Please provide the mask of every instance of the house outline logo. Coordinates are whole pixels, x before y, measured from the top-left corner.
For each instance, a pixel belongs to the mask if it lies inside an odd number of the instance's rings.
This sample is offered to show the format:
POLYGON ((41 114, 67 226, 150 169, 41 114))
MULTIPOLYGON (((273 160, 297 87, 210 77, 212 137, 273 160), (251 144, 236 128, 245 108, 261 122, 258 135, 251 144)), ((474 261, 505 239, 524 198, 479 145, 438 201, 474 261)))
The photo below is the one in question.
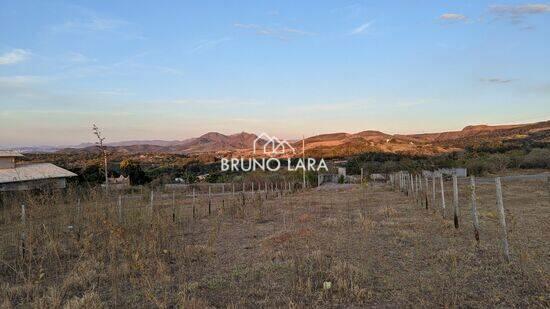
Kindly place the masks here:
POLYGON ((290 153, 295 154, 296 152, 295 148, 291 146, 289 142, 285 140, 282 140, 274 136, 270 136, 263 132, 254 140, 253 147, 253 153, 256 154, 258 149, 257 145, 259 140, 266 140, 266 142, 263 146, 263 153, 270 156, 281 155, 281 154, 290 153))

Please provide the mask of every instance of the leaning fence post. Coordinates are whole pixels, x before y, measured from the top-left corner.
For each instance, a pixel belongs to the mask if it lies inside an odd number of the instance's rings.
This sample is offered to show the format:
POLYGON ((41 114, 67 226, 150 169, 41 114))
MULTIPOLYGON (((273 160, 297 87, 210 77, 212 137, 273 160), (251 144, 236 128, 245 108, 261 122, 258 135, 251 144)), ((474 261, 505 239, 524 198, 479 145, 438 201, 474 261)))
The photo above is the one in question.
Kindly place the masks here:
POLYGON ((501 234, 504 253, 507 261, 510 262, 510 257, 509 246, 507 236, 507 232, 503 202, 502 194, 501 181, 500 176, 495 179, 496 188, 497 202, 497 206, 501 228, 501 234))
POLYGON ((472 209, 471 207, 474 230, 474 235, 477 242, 478 244, 480 239, 479 234, 479 223, 477 209, 477 201, 476 194, 475 181, 475 177, 471 175, 470 180, 471 197, 472 209))
POLYGON ((452 178, 453 184, 453 205, 454 221, 454 225, 457 230, 459 227, 459 208, 458 193, 457 176, 453 174, 452 178))
POLYGON ((442 208, 442 215, 444 219, 446 216, 446 210, 445 212, 446 207, 445 202, 444 185, 443 178, 443 174, 441 174, 440 179, 441 192, 442 208))

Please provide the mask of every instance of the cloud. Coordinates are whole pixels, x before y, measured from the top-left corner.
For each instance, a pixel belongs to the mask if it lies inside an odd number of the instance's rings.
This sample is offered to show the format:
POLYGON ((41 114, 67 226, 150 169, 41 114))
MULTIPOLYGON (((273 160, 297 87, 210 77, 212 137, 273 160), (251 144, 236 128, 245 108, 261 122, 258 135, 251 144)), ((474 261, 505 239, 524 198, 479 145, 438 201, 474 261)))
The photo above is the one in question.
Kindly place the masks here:
POLYGON ((69 52, 66 57, 69 62, 78 63, 84 63, 93 62, 96 60, 92 59, 91 59, 84 55, 80 53, 74 52, 69 52))
POLYGON ((257 35, 274 37, 281 40, 286 41, 292 36, 306 36, 315 35, 315 33, 293 28, 284 27, 282 28, 275 28, 267 27, 255 24, 251 24, 235 23, 234 27, 242 29, 246 29, 252 31, 257 35))
POLYGON ((131 29, 132 23, 121 19, 107 18, 99 17, 95 15, 91 15, 80 20, 73 20, 67 21, 61 24, 55 25, 50 28, 51 32, 59 34, 79 34, 77 35, 100 33, 108 33, 120 36, 126 39, 133 39, 140 40, 146 38, 139 33, 131 29))
POLYGON ((372 25, 373 21, 369 21, 359 26, 352 30, 349 34, 352 35, 356 35, 360 34, 364 32, 372 25))
POLYGON ((13 49, 13 50, 0 55, 0 65, 6 65, 15 64, 24 61, 29 58, 31 54, 29 51, 21 49, 13 49))
POLYGON ((211 49, 223 43, 231 40, 231 38, 229 37, 223 37, 223 38, 208 40, 202 40, 191 49, 190 52, 193 53, 203 50, 211 49))
POLYGON ((528 16, 550 13, 550 5, 546 4, 525 4, 523 5, 493 5, 489 7, 489 12, 494 15, 499 19, 506 20, 514 24, 518 24, 523 23, 525 18, 528 16))
POLYGON ((496 84, 504 84, 509 83, 515 80, 511 79, 495 78, 481 78, 480 81, 485 82, 496 84))
POLYGON ((439 19, 441 20, 448 21, 452 22, 463 21, 467 20, 467 17, 465 15, 454 13, 445 13, 441 15, 440 15, 439 19))

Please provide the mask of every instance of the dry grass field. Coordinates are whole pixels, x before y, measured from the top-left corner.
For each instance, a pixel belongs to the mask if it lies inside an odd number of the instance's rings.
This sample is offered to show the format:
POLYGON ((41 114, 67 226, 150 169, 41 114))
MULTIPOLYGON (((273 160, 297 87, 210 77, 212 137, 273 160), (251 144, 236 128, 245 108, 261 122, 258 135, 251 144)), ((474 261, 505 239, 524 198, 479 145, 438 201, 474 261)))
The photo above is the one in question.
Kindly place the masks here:
POLYGON ((0 307, 5 308, 24 306, 45 308, 152 307, 204 308, 209 307, 457 307, 550 307, 550 186, 545 181, 519 180, 502 183, 512 261, 505 262, 501 248, 494 184, 480 184, 477 189, 481 229, 479 245, 474 238, 470 208, 470 194, 466 182, 460 182, 460 228, 455 230, 452 220, 452 183, 446 183, 447 216, 442 218, 439 187, 435 206, 429 198, 428 209, 385 184, 334 186, 279 195, 275 193, 247 195, 214 195, 209 216, 206 196, 197 200, 193 220, 192 199, 181 192, 156 194, 153 209, 149 207, 149 193, 124 197, 119 208, 116 195, 108 201, 98 192, 78 193, 70 189, 62 195, 33 195, 5 198, 0 218, 0 307), (21 203, 26 204, 24 224, 21 217, 21 203))

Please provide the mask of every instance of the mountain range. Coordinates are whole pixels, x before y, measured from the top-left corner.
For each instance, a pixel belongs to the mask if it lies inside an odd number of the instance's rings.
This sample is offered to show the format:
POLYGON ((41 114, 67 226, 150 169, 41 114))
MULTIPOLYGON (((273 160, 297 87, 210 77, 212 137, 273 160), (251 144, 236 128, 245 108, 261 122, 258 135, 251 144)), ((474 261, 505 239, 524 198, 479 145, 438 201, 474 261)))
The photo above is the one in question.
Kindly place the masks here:
MULTIPOLYGON (((512 125, 501 125, 497 126, 483 125, 468 126, 459 131, 418 134, 389 134, 372 130, 355 133, 334 133, 318 135, 296 141, 290 142, 300 156, 303 142, 305 145, 305 151, 307 155, 332 157, 351 155, 366 152, 385 152, 430 155, 448 152, 476 146, 496 146, 511 143, 520 143, 527 140, 536 143, 550 143, 550 121, 536 123, 512 125)), ((228 135, 215 132, 209 132, 199 137, 182 140, 169 141, 159 140, 142 140, 107 143, 109 151, 121 153, 168 153, 191 154, 212 153, 216 154, 229 153, 252 154, 252 146, 258 135, 244 132, 228 135)), ((94 144, 82 144, 76 147, 61 149, 60 152, 98 152, 94 144)))

